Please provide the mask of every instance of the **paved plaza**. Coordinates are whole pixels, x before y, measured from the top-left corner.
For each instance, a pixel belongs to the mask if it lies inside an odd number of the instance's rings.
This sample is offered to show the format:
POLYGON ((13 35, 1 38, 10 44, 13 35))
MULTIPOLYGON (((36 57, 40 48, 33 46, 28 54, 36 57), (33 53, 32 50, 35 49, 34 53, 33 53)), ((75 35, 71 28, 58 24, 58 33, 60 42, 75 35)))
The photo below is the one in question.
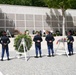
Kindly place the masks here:
MULTIPOLYGON (((76 40, 74 43, 74 55, 67 57, 66 53, 65 55, 65 50, 58 50, 63 48, 62 46, 63 44, 60 45, 59 47, 60 47, 57 51, 55 57, 47 57, 47 47, 46 43, 45 38, 43 38, 42 47, 42 58, 34 58, 35 54, 34 43, 33 44, 30 50, 30 51, 27 52, 27 54, 28 62, 27 60, 26 62, 24 57, 19 58, 19 59, 16 57, 17 55, 15 50, 13 46, 14 42, 14 40, 13 42, 14 38, 11 38, 11 43, 9 44, 10 56, 11 60, 7 61, 6 59, 6 55, 5 53, 4 61, 0 61, 0 70, 3 74, 4 75, 76 75, 76 53, 75 55, 76 51, 75 48, 76 50, 75 44, 76 46, 76 40)), ((57 49, 57 45, 55 40, 54 44, 54 48, 55 50, 57 49)), ((0 49, 1 49, 1 45, 0 44, 0 49)), ((0 56, 1 54, 1 50, 0 51, 0 56)))

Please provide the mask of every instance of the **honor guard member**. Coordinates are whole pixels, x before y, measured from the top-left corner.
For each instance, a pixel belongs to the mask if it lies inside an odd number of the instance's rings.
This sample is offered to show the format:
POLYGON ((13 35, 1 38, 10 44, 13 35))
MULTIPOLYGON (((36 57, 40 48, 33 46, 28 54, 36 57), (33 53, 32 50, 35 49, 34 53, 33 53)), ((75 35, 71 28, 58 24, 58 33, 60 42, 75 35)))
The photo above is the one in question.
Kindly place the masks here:
POLYGON ((74 38, 72 36, 70 31, 68 32, 67 41, 68 49, 69 55, 73 55, 73 46, 74 38))
POLYGON ((9 58, 9 50, 8 45, 10 42, 9 38, 6 36, 6 32, 4 30, 2 34, 4 35, 1 37, 0 43, 2 44, 2 52, 1 61, 3 61, 4 54, 5 50, 7 55, 7 60, 11 60, 9 58))
POLYGON ((53 43, 54 39, 55 40, 52 34, 48 31, 46 31, 46 35, 47 33, 45 40, 47 41, 48 53, 48 57, 51 57, 51 52, 53 57, 54 56, 53 43))
POLYGON ((41 37, 39 32, 37 31, 35 36, 34 36, 33 40, 35 43, 35 48, 36 56, 34 57, 38 58, 38 50, 41 58, 42 57, 41 54, 42 54, 41 49, 41 47, 42 37, 41 37))

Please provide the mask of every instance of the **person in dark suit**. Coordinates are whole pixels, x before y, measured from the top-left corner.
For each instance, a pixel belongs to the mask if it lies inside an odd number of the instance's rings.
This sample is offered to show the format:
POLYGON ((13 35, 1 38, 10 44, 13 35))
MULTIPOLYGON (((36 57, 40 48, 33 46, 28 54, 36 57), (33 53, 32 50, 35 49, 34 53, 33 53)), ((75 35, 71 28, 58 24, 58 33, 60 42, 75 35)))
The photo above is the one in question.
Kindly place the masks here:
POLYGON ((73 55, 73 46, 74 38, 72 36, 70 31, 68 32, 67 41, 68 49, 69 55, 73 55))
POLYGON ((47 41, 48 53, 48 57, 51 57, 51 53, 52 51, 52 56, 54 56, 53 43, 54 39, 55 40, 52 34, 50 34, 50 31, 46 31, 46 35, 47 33, 45 40, 47 41))
POLYGON ((6 49, 7 59, 7 60, 11 60, 9 58, 9 50, 8 45, 10 42, 9 38, 6 36, 6 32, 4 30, 2 34, 3 34, 3 35, 0 40, 0 42, 2 45, 2 52, 1 61, 3 61, 4 53, 6 49))
POLYGON ((39 32, 37 30, 35 37, 34 35, 33 41, 35 42, 35 46, 36 56, 34 57, 38 58, 38 50, 41 58, 42 57, 41 54, 42 54, 41 49, 41 47, 42 37, 41 37, 39 32))

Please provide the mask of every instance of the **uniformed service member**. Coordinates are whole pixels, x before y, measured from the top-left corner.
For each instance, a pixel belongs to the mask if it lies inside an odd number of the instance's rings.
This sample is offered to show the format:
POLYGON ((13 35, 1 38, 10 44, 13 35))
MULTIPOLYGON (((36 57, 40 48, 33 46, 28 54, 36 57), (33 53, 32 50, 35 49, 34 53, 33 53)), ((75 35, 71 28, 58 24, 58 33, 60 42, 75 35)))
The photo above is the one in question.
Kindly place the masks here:
POLYGON ((41 37, 39 32, 37 31, 35 36, 34 36, 33 40, 35 43, 35 48, 36 56, 34 57, 38 58, 38 51, 40 55, 40 58, 41 56, 42 58, 41 53, 42 55, 41 48, 42 37, 41 37))
POLYGON ((51 31, 46 31, 46 35, 47 33, 45 40, 47 41, 48 53, 48 57, 51 57, 51 52, 53 57, 54 56, 53 43, 54 39, 55 40, 53 36, 50 32, 51 31))
POLYGON ((6 32, 4 30, 2 34, 3 34, 3 35, 0 40, 0 42, 2 45, 2 50, 1 61, 3 61, 3 59, 5 51, 6 51, 7 56, 7 60, 11 60, 9 58, 9 50, 8 45, 10 42, 9 38, 6 36, 6 32))
POLYGON ((73 36, 72 36, 70 31, 68 32, 67 41, 68 49, 69 55, 73 55, 73 44, 74 40, 73 36))

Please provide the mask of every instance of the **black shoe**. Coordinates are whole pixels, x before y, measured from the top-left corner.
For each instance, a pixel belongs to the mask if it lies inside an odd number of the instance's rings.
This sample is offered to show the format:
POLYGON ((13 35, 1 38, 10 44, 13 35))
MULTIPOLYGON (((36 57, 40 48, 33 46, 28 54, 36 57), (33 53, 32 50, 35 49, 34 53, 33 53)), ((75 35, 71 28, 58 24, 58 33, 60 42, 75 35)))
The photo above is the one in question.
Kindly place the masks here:
POLYGON ((3 59, 0 60, 3 61, 3 59))
POLYGON ((56 56, 54 55, 53 53, 52 57, 56 56))
POLYGON ((11 60, 9 58, 6 60, 11 60))
POLYGON ((71 53, 67 54, 70 56, 71 56, 71 53))
POLYGON ((51 57, 51 55, 48 55, 48 57, 51 57))
POLYGON ((38 58, 38 56, 35 56, 35 58, 38 58))
POLYGON ((42 56, 40 54, 40 58, 42 58, 42 56))

